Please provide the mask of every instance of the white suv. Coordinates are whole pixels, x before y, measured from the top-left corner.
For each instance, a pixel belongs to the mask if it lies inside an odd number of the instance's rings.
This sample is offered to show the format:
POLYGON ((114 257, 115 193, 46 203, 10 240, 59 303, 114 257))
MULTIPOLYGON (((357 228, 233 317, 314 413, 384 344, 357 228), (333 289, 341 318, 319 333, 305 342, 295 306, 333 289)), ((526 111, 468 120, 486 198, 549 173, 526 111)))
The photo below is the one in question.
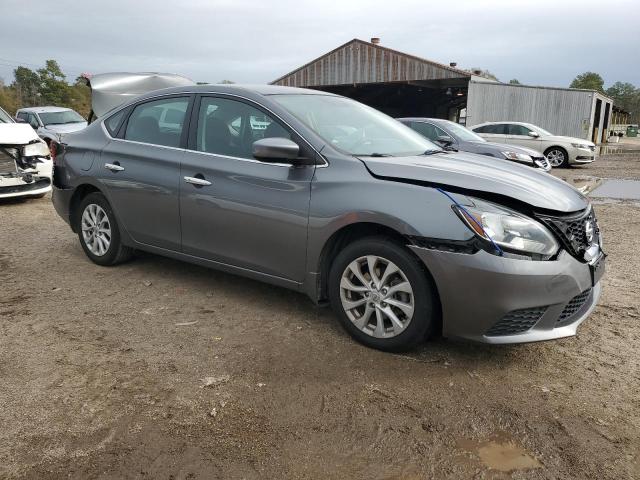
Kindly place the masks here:
POLYGON ((490 142, 514 144, 543 152, 552 167, 565 167, 571 164, 580 164, 593 162, 596 157, 594 143, 580 138, 557 136, 537 126, 522 122, 487 122, 470 127, 473 131, 490 142))

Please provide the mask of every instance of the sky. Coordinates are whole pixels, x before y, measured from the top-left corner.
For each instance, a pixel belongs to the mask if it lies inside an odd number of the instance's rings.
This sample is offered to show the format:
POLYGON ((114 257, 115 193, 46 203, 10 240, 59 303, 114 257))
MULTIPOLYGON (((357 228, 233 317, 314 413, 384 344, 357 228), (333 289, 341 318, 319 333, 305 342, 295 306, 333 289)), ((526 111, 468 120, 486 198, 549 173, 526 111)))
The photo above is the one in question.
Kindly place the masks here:
POLYGON ((185 0, 174 1, 122 0, 0 0, 3 20, 0 30, 0 77, 10 84, 15 66, 22 65, 34 69, 43 65, 46 59, 56 59, 71 81, 81 73, 100 73, 117 71, 178 73, 197 81, 216 83, 226 79, 239 83, 267 83, 354 38, 381 37, 381 45, 442 63, 457 62, 460 68, 478 67, 491 71, 503 82, 515 78, 524 84, 566 87, 576 75, 586 71, 596 71, 604 77, 606 87, 617 81, 628 81, 640 87, 640 0, 458 0, 454 2, 425 0, 380 1, 376 0, 309 1, 185 0))

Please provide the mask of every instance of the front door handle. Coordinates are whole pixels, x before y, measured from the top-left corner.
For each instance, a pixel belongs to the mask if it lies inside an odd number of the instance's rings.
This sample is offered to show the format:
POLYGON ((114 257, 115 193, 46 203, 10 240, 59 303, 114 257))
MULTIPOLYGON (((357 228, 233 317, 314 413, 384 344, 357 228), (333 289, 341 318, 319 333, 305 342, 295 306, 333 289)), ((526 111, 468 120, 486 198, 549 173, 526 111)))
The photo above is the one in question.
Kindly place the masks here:
POLYGON ((116 163, 114 164, 109 163, 105 163, 104 166, 104 168, 114 172, 124 171, 126 169, 125 168, 116 163))
POLYGON ((184 180, 185 182, 197 186, 209 186, 213 183, 203 178, 186 176, 185 175, 184 180))

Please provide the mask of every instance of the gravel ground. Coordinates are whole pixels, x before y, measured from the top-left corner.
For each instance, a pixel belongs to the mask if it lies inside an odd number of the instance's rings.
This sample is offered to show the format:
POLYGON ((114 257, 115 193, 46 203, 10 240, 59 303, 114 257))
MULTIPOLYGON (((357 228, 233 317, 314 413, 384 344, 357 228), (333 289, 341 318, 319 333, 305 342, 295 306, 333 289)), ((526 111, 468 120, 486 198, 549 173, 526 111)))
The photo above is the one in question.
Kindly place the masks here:
MULTIPOLYGON (((328 309, 315 308, 304 295, 145 253, 119 267, 102 268, 88 262, 72 232, 55 214, 48 198, 0 204, 0 478, 254 479, 263 478, 502 479, 640 479, 640 296, 640 259, 635 248, 640 231, 640 206, 624 201, 596 206, 610 257, 602 301, 576 337, 553 342, 514 346, 481 346, 436 339, 407 355, 386 354, 357 345, 341 330, 328 309)), ((594 165, 558 172, 563 176, 589 175, 640 179, 640 154, 603 157, 594 165)))

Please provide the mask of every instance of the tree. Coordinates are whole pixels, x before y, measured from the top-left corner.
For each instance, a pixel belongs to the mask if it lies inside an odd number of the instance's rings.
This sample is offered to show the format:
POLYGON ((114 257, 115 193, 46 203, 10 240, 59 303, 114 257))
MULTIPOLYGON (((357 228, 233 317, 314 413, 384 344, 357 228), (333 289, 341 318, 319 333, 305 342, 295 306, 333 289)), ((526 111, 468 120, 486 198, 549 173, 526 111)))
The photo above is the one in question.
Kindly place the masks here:
POLYGON ((581 89, 595 90, 604 93, 604 81, 602 77, 598 73, 592 72, 586 72, 577 76, 576 76, 569 86, 570 88, 581 89))
POLYGON ((70 88, 65 79, 65 76, 55 60, 47 60, 44 68, 38 69, 37 73, 39 78, 40 91, 42 102, 46 104, 62 105, 69 101, 70 94, 69 90, 70 88))
POLYGON ((20 66, 14 70, 14 81, 12 85, 15 89, 17 101, 18 104, 25 107, 34 106, 38 103, 38 97, 40 82, 38 74, 32 70, 28 68, 20 66))
POLYGON ((522 84, 518 81, 520 80, 515 79, 511 79, 509 82, 509 84, 517 85, 521 85, 522 84))
POLYGON ((640 88, 636 88, 633 84, 626 82, 616 82, 606 90, 606 94, 614 99, 614 105, 632 113, 632 122, 637 121, 640 117, 640 88))

